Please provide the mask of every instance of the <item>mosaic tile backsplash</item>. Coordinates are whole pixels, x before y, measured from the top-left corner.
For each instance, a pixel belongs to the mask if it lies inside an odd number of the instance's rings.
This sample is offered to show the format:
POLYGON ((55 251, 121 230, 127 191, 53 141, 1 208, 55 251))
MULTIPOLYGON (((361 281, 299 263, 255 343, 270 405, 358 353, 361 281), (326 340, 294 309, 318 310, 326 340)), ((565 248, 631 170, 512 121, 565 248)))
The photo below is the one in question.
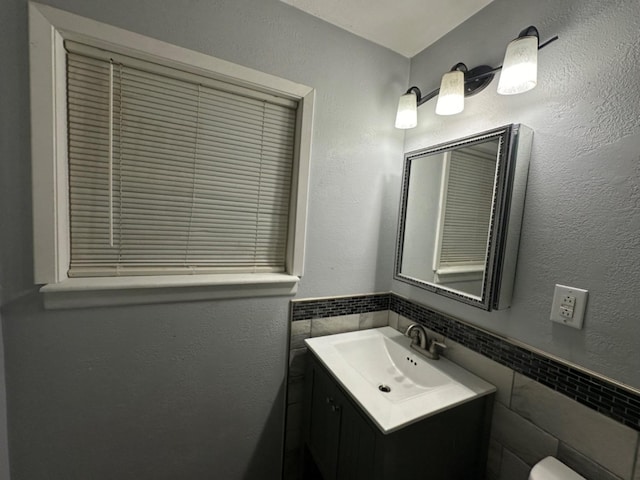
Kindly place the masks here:
POLYGON ((640 431, 640 394, 599 377, 508 341, 429 308, 412 302, 392 293, 295 301, 291 302, 291 318, 293 322, 315 318, 323 318, 385 310, 389 310, 421 324, 433 331, 442 335, 564 395, 635 430, 640 431))
POLYGON ((292 308, 291 317, 293 321, 332 317, 378 311, 389 310, 390 300, 390 294, 385 293, 346 297, 335 297, 324 299, 318 299, 294 301, 291 302, 292 308))

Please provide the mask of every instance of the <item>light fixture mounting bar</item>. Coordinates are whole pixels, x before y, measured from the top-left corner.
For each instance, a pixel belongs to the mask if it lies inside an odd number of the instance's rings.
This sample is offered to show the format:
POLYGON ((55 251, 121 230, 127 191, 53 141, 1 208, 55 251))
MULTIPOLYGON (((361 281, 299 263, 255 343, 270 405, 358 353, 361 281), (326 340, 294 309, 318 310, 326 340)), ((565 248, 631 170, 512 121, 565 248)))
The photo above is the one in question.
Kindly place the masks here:
POLYGON ((545 47, 551 43, 559 39, 558 35, 555 35, 543 43, 539 45, 538 50, 540 50, 545 47))
MULTIPOLYGON (((497 72, 502 69, 502 65, 494 68, 486 65, 480 65, 465 72, 465 97, 473 95, 480 92, 489 85, 497 72)), ((416 93, 417 106, 420 106, 438 95, 440 89, 438 88, 423 96, 420 90, 417 86, 412 86, 405 93, 416 93)), ((538 45, 538 51, 560 38, 556 35, 538 45)), ((527 33, 531 27, 522 31, 521 35, 527 33)))

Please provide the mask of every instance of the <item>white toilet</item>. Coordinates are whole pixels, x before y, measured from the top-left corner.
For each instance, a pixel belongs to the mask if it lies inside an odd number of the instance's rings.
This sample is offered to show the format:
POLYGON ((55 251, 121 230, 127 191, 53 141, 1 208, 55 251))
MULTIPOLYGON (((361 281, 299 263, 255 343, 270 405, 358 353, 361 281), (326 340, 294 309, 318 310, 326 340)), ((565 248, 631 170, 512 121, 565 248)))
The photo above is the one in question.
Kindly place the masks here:
POLYGON ((536 464, 531 471, 529 476, 529 480, 586 480, 586 479, 553 457, 550 456, 545 458, 536 464))

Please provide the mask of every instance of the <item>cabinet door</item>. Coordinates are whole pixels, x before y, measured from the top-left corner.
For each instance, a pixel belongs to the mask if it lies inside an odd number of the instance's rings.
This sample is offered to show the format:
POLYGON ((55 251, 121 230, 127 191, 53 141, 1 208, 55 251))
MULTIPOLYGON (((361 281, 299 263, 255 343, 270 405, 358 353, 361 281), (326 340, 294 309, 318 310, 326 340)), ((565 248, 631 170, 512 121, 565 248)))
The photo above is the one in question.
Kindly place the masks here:
POLYGON ((374 478, 374 467, 375 433, 373 429, 363 418, 352 404, 345 397, 345 401, 341 403, 342 410, 340 436, 340 442, 337 477, 338 480, 370 480, 374 478))
POLYGON ((333 381, 328 375, 316 367, 310 370, 313 377, 308 434, 308 445, 317 466, 326 480, 335 479, 337 474, 338 454, 340 438, 340 429, 342 410, 338 397, 340 393, 333 381))
POLYGON ((307 381, 311 380, 311 391, 307 398, 310 399, 310 410, 307 420, 307 428, 306 441, 315 463, 325 480, 372 480, 373 462, 375 446, 375 431, 357 410, 358 409, 340 389, 333 378, 315 360, 308 372, 307 381))

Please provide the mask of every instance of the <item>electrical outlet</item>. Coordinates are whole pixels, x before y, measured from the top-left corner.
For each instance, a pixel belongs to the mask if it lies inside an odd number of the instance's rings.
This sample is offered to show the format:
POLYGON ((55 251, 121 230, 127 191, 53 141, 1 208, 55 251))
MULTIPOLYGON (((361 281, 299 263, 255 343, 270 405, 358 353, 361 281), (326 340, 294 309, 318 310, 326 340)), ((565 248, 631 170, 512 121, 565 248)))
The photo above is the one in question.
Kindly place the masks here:
POLYGON ((561 305, 560 310, 560 315, 563 317, 568 318, 572 318, 574 313, 573 308, 568 307, 561 305))
POLYGON ((588 294, 587 290, 580 289, 556 284, 555 288, 550 318, 552 321, 566 325, 577 329, 581 329, 583 324, 588 294))

